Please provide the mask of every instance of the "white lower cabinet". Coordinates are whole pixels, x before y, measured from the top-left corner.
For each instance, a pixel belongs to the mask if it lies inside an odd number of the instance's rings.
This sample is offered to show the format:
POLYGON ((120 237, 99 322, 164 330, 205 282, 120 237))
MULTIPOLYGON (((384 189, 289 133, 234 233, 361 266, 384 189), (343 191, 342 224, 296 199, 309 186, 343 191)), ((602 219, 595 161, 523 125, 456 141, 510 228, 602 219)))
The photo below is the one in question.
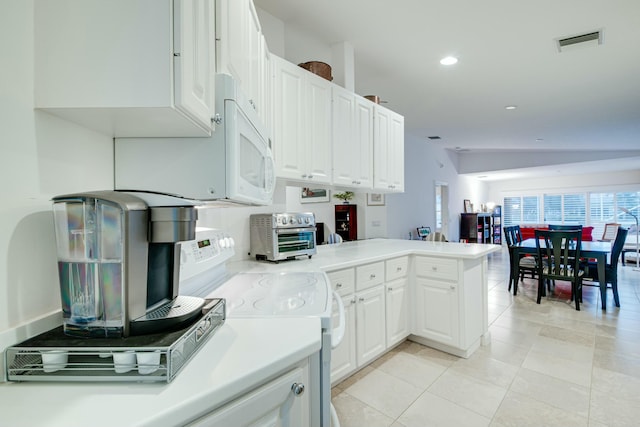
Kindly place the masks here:
POLYGON ((410 334, 409 317, 409 290, 407 277, 386 283, 385 287, 386 291, 386 342, 387 348, 394 346, 405 339, 410 334))
MULTIPOLYGON (((345 313, 345 331, 343 339, 338 347, 333 349, 331 357, 331 382, 335 383, 357 369, 356 350, 356 304, 355 295, 351 294, 350 296, 343 298, 344 309, 345 313)), ((337 325, 339 321, 337 309, 334 309, 332 321, 333 325, 337 325)))
POLYGON ((416 298, 415 302, 416 322, 416 334, 422 337, 432 339, 453 346, 457 346, 459 342, 458 301, 457 283, 418 277, 416 280, 416 298))
POLYGON ((477 259, 462 259, 416 256, 414 260, 415 268, 415 300, 412 304, 415 315, 412 340, 450 353, 462 357, 469 357, 479 346, 482 339, 489 339, 488 330, 486 263, 477 259))
POLYGON ((386 350, 385 299, 384 286, 381 285, 356 294, 356 333, 357 365, 361 366, 371 361, 386 350))
POLYGON ((304 388, 309 387, 309 380, 308 363, 290 371, 216 410, 189 424, 190 427, 218 427, 223 426, 250 427, 310 426, 310 392, 304 388))

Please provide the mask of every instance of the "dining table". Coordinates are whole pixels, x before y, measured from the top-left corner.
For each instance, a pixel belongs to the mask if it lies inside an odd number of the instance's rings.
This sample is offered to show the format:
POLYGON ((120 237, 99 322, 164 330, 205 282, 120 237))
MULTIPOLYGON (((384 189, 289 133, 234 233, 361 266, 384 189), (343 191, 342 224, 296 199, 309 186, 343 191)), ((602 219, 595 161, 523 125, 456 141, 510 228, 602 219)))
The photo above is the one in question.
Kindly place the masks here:
MULTIPOLYGON (((611 252, 612 246, 612 242, 604 241, 582 241, 580 247, 580 258, 595 259, 597 263, 597 266, 601 299, 602 310, 606 310, 607 288, 605 277, 605 268, 607 259, 607 255, 611 252)), ((529 238, 520 242, 513 244, 511 248, 513 250, 512 265, 511 271, 513 276, 512 278, 514 285, 514 295, 516 295, 518 282, 520 256, 526 254, 533 255, 537 254, 536 238, 529 238)), ((541 247, 544 247, 544 240, 540 239, 541 247)))

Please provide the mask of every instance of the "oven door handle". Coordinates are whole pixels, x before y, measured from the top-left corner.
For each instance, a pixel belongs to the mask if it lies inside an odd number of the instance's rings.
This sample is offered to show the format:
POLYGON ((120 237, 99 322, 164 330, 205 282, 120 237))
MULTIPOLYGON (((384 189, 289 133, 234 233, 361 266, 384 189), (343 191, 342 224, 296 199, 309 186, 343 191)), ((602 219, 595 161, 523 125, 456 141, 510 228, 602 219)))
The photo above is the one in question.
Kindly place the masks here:
POLYGON ((316 227, 314 225, 310 227, 286 228, 276 228, 275 231, 278 234, 293 234, 305 232, 313 232, 317 231, 316 227))
POLYGON ((340 345, 344 336, 346 327, 345 314, 344 305, 342 299, 338 293, 334 289, 333 294, 333 299, 337 302, 338 308, 339 318, 340 320, 337 328, 332 331, 332 349, 334 349, 340 345))

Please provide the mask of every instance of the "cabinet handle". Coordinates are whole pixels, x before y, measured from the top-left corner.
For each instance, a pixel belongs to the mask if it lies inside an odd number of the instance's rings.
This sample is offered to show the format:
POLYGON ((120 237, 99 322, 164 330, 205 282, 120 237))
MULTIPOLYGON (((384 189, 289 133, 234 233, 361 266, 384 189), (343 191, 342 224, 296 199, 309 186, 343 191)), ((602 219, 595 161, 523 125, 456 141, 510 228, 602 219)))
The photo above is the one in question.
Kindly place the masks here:
POLYGON ((336 283, 336 287, 337 289, 342 288, 343 284, 341 283, 336 283))
POLYGON ((304 174, 303 173, 302 178, 307 178, 307 176, 308 175, 304 174))
POLYGON ((393 290, 393 288, 392 287, 388 287, 388 290, 389 292, 393 290))
POLYGON ((432 266, 432 271, 436 272, 438 270, 436 266, 432 266))
POLYGON ((365 298, 361 297, 358 299, 360 302, 364 302, 365 300, 365 298))
POLYGON ((356 299, 355 298, 351 300, 350 299, 350 304, 355 304, 356 303, 356 299))
POLYGON ((353 182, 352 180, 352 184, 355 184, 353 185, 358 184, 358 182, 354 180, 353 182))
POLYGON ((313 177, 313 175, 308 175, 308 177, 307 175, 308 179, 312 179, 313 177))
POLYGON ((371 274, 370 277, 371 280, 376 278, 376 275, 375 274, 371 274))
POLYGON ((304 384, 300 383, 293 383, 291 387, 292 392, 295 396, 299 396, 303 394, 305 389, 305 388, 304 384))
POLYGON ((451 285, 450 288, 451 290, 455 290, 457 288, 455 286, 451 285))
POLYGON ((398 272, 402 271, 402 267, 397 267, 396 271, 398 272))

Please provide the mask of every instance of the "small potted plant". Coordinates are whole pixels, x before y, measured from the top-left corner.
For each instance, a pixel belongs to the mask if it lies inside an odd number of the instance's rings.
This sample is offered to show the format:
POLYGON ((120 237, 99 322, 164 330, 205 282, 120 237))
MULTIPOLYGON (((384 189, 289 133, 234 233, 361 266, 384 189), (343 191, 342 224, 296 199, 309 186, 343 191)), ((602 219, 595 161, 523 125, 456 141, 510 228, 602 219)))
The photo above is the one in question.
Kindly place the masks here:
POLYGON ((343 202, 344 204, 348 204, 350 200, 354 197, 354 193, 350 191, 345 191, 347 192, 339 193, 334 193, 333 196, 334 197, 344 201, 343 202))

